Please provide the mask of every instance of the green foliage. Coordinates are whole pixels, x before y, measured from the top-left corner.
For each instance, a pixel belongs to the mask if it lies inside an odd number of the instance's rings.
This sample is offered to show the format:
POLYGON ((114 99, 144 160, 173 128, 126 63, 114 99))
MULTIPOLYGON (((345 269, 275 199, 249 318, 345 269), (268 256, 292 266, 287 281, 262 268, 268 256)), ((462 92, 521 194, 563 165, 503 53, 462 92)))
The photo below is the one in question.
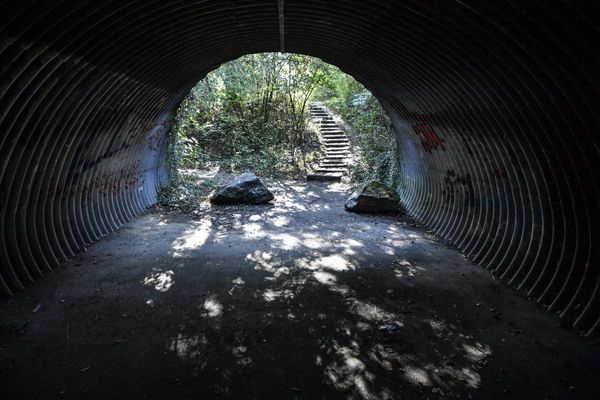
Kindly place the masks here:
POLYGON ((190 213, 198 209, 200 203, 206 199, 209 193, 215 189, 221 182, 216 179, 206 179, 200 180, 189 175, 182 174, 178 174, 159 192, 158 201, 158 206, 167 211, 180 211, 190 213))
POLYGON ((360 155, 353 166, 352 179, 356 182, 362 182, 373 179, 377 179, 395 188, 399 181, 399 168, 397 144, 389 118, 375 97, 359 83, 351 77, 340 72, 332 74, 329 84, 320 90, 317 95, 326 105, 341 116, 351 127, 355 142, 360 149, 360 155))
POLYGON ((326 79, 326 64, 318 59, 302 55, 274 53, 265 53, 245 56, 222 66, 209 74, 195 87, 181 105, 174 126, 171 148, 177 159, 171 165, 177 168, 196 168, 203 169, 216 167, 231 172, 250 170, 263 175, 278 176, 292 176, 304 168, 306 162, 305 155, 318 147, 318 139, 313 131, 308 129, 308 119, 307 106, 315 88, 326 79))
POLYGON ((185 177, 179 176, 178 171, 182 169, 217 169, 223 172, 239 172, 248 170, 260 175, 276 177, 298 177, 303 175, 307 165, 319 160, 318 128, 310 121, 308 110, 309 101, 322 101, 352 126, 353 142, 361 150, 352 171, 352 178, 356 183, 376 178, 394 187, 398 182, 398 165, 396 143, 389 119, 374 96, 353 78, 319 59, 297 54, 263 53, 245 56, 223 65, 198 83, 180 105, 170 137, 170 157, 173 185, 165 194, 167 203, 177 203, 179 198, 193 197, 194 193, 182 193, 191 190, 185 177))

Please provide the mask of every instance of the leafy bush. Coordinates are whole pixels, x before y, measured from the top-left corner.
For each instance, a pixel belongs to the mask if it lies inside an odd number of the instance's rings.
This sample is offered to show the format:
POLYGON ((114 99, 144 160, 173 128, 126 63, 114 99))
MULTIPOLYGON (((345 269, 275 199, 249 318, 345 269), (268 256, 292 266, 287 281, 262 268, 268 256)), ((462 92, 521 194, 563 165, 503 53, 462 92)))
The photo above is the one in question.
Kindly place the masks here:
POLYGON ((326 77, 326 64, 319 59, 295 54, 266 53, 245 56, 222 66, 209 74, 193 90, 180 106, 173 129, 171 147, 174 167, 204 169, 216 167, 231 172, 250 170, 258 174, 274 176, 293 176, 304 170, 306 163, 306 155, 314 151, 319 146, 315 131, 308 128, 308 103, 315 89, 326 77))
POLYGON ((389 119, 374 96, 353 78, 319 59, 297 54, 264 53, 245 56, 223 65, 209 74, 195 86, 180 105, 170 137, 170 159, 173 182, 161 193, 161 205, 175 205, 180 208, 192 207, 195 200, 203 191, 195 188, 189 176, 183 176, 177 171, 189 169, 216 170, 226 173, 250 171, 263 176, 297 178, 303 176, 308 166, 317 162, 320 156, 318 126, 310 118, 307 108, 310 101, 322 101, 352 126, 353 142, 359 149, 358 156, 351 172, 353 181, 358 182, 376 178, 391 185, 398 184, 398 165, 396 143, 389 119))
POLYGON ((192 176, 183 174, 179 174, 174 178, 159 192, 158 205, 166 211, 173 211, 175 210, 189 213, 197 210, 200 203, 208 197, 208 194, 218 186, 220 182, 214 179, 202 180, 200 181, 192 176))
POLYGON ((352 128, 352 133, 354 137, 354 141, 360 149, 360 154, 352 169, 352 179, 356 182, 361 182, 372 179, 377 179, 395 187, 399 181, 399 165, 397 143, 389 118, 375 97, 359 83, 347 75, 339 75, 329 81, 330 86, 320 91, 319 95, 324 103, 343 118, 352 128))

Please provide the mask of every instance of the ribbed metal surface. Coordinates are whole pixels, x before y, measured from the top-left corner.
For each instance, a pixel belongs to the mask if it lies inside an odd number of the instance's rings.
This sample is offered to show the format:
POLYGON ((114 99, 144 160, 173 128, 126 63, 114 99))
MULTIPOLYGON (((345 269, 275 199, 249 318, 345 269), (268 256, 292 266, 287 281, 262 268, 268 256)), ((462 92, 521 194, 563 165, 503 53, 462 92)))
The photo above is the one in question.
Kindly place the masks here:
POLYGON ((166 164, 166 137, 174 109, 195 82, 221 63, 247 53, 278 50, 284 41, 286 50, 318 56, 355 76, 378 96, 392 117, 400 143, 403 181, 399 189, 409 211, 487 269, 591 335, 600 331, 599 196, 600 17, 598 1, 581 2, 528 0, 512 1, 289 1, 52 1, 0 1, 0 293, 6 296, 45 274, 86 245, 117 229, 155 202, 158 187, 168 179, 166 164), (284 38, 280 33, 280 18, 284 18, 284 38))

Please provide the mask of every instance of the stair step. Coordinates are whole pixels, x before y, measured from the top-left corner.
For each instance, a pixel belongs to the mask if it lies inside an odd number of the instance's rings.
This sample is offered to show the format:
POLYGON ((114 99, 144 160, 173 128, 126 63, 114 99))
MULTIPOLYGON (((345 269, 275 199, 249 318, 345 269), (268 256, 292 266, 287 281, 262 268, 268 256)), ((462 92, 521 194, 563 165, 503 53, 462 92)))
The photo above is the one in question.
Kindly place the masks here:
POLYGON ((350 140, 340 126, 324 108, 314 104, 309 106, 311 115, 319 124, 319 132, 321 141, 323 148, 323 153, 319 162, 318 168, 314 173, 307 175, 307 180, 322 181, 340 181, 343 175, 348 172, 349 165, 348 161, 350 153, 350 140))
POLYGON ((320 164, 319 167, 320 170, 335 170, 341 172, 347 171, 346 170, 346 168, 335 165, 325 164, 320 164))
POLYGON ((342 176, 348 171, 345 169, 336 169, 338 170, 330 169, 318 169, 313 173, 318 174, 328 174, 326 175, 333 174, 341 174, 342 176))
POLYGON ((348 163, 343 161, 337 160, 332 160, 326 157, 325 158, 321 160, 321 164, 324 165, 338 165, 346 167, 348 166, 348 163))
POLYGON ((340 181, 342 178, 343 174, 341 173, 315 173, 313 174, 308 174, 307 176, 307 180, 312 181, 340 181))
POLYGON ((342 175, 348 170, 344 169, 328 169, 320 168, 316 170, 315 173, 322 174, 342 174, 342 175))
POLYGON ((338 172, 342 172, 346 170, 346 168, 335 165, 327 164, 319 164, 319 169, 334 170, 341 170, 338 172))

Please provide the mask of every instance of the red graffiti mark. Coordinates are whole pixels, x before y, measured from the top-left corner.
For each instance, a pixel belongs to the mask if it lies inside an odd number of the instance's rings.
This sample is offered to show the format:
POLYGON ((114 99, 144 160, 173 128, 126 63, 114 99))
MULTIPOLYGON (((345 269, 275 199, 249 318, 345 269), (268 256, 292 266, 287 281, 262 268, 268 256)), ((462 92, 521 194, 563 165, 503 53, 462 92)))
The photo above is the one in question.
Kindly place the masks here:
POLYGON ((441 149, 441 150, 445 151, 445 146, 443 141, 431 126, 427 124, 420 124, 413 127, 415 132, 423 137, 421 141, 423 147, 426 152, 431 153, 435 150, 441 149))

